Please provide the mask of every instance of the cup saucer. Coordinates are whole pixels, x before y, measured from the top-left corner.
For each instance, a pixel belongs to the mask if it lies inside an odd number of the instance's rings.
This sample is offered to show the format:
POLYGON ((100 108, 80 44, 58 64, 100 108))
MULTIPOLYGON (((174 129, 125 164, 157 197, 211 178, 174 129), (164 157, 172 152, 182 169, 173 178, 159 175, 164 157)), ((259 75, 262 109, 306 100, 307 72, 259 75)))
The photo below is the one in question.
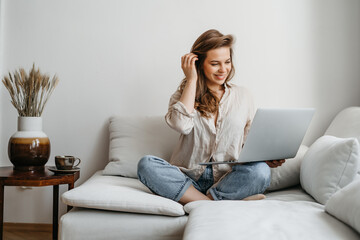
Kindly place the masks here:
POLYGON ((67 170, 62 170, 58 169, 54 166, 47 166, 47 169, 55 173, 60 174, 67 174, 74 173, 81 170, 80 169, 79 167, 74 167, 73 169, 67 170))

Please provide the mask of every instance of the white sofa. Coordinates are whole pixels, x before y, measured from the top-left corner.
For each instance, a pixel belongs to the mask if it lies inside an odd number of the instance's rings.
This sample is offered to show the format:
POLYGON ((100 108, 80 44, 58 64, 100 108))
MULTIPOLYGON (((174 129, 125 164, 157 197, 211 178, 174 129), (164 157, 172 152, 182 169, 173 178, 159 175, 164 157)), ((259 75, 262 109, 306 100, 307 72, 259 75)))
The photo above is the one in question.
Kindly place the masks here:
POLYGON ((151 154, 168 159, 177 140, 178 134, 166 126, 163 117, 139 117, 135 118, 115 117, 110 118, 110 161, 104 170, 99 171, 80 186, 63 194, 62 202, 75 207, 60 218, 59 239, 65 240, 78 239, 157 239, 186 239, 190 240, 211 239, 360 239, 360 179, 359 175, 360 157, 359 150, 360 130, 360 108, 352 107, 344 110, 337 115, 323 136, 309 147, 302 146, 294 159, 289 160, 282 166, 272 170, 272 182, 266 194, 267 199, 259 201, 196 201, 183 206, 176 202, 153 194, 136 177, 137 162, 144 155, 151 154))

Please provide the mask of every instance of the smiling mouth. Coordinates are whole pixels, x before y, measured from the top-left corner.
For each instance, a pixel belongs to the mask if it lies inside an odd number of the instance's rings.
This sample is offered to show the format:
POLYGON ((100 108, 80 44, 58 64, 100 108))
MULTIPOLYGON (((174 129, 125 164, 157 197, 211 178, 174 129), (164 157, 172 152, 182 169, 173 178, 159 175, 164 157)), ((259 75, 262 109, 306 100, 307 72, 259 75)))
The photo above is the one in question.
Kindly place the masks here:
POLYGON ((224 80, 226 77, 226 75, 217 75, 215 74, 216 79, 220 80, 224 80))

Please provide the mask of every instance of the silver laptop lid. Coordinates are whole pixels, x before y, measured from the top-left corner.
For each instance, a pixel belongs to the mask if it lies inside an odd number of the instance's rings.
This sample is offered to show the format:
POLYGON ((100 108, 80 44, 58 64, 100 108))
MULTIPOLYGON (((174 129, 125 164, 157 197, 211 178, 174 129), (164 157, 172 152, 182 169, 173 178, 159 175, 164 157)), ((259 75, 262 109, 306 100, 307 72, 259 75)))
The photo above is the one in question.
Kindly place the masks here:
POLYGON ((294 158, 302 142, 315 111, 313 108, 296 108, 286 109, 264 108, 259 108, 256 113, 242 151, 238 160, 223 162, 212 162, 200 163, 200 165, 219 164, 226 164, 240 162, 248 162, 294 158))
POLYGON ((283 159, 292 158, 295 156, 302 142, 315 111, 313 108, 279 109, 263 108, 259 108, 256 113, 246 140, 238 161, 241 162, 246 162, 283 159))

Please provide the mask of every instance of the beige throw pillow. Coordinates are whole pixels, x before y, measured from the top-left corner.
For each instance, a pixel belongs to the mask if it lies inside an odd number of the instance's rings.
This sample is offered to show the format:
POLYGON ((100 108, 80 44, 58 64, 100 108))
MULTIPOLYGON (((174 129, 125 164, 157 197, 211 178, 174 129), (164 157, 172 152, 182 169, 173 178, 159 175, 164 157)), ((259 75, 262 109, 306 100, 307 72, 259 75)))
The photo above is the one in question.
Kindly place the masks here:
POLYGON ((300 178, 301 184, 304 190, 317 200, 320 203, 324 205, 333 194, 351 182, 352 182, 356 175, 359 163, 360 154, 359 153, 359 144, 356 138, 339 138, 331 136, 323 136, 313 143, 305 155, 301 165, 300 178))
POLYGON ((360 196, 360 180, 357 180, 348 185, 333 195, 326 204, 325 209, 328 213, 332 215, 356 229, 359 234, 360 232, 360 200, 359 202, 360 196))
POLYGON ((137 178, 137 164, 142 157, 146 155, 153 155, 162 158, 166 160, 170 160, 172 152, 178 142, 179 134, 167 125, 163 116, 143 117, 121 117, 115 116, 110 119, 110 124, 109 128, 110 134, 109 162, 102 173, 108 175, 116 175, 134 178, 137 178))

